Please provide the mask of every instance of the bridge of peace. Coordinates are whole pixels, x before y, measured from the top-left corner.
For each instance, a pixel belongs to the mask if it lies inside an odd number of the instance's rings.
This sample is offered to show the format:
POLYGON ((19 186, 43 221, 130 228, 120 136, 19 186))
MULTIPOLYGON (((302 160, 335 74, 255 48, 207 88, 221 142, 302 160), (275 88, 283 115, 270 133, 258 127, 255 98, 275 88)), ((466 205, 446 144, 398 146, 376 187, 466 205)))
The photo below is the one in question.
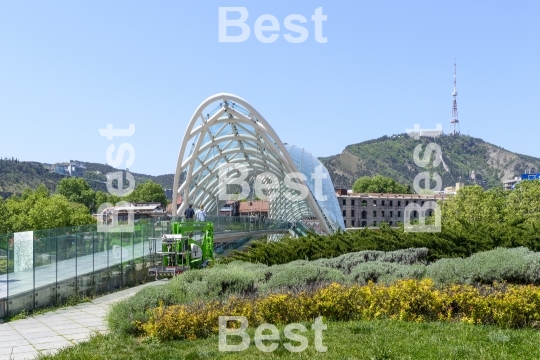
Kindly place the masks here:
MULTIPOLYGON (((268 121, 248 102, 235 95, 222 93, 210 97, 201 103, 190 120, 181 145, 175 172, 171 218, 135 223, 125 228, 118 221, 114 230, 104 231, 100 224, 61 229, 39 230, 0 235, 0 241, 7 241, 9 245, 6 253, 0 252, 0 319, 17 313, 61 304, 73 296, 98 295, 148 281, 149 269, 166 265, 166 256, 158 256, 173 253, 159 250, 166 247, 167 236, 177 242, 181 235, 172 236, 174 221, 182 221, 184 211, 189 204, 204 206, 209 215, 205 221, 212 224, 212 256, 243 247, 249 240, 266 235, 271 239, 277 239, 284 234, 295 236, 306 234, 308 230, 307 222, 318 223, 319 232, 329 234, 346 229, 334 187, 326 169, 318 159, 305 149, 283 143, 268 121), (260 218, 233 216, 220 216, 220 209, 231 199, 254 198, 255 194, 267 196, 268 206, 268 218, 260 218)), ((198 237, 191 232, 189 237, 198 237)))

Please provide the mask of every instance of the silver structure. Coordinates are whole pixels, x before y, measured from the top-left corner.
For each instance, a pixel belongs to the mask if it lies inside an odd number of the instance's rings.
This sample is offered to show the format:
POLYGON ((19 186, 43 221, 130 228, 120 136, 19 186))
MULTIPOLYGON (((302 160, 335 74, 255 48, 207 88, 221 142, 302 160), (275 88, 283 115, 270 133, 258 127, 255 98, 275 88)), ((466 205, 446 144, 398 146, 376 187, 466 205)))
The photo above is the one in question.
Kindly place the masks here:
POLYGON ((249 191, 243 194, 253 198, 253 184, 266 184, 275 186, 268 196, 270 218, 296 222, 306 219, 315 219, 319 221, 323 232, 332 233, 345 228, 336 194, 327 170, 315 156, 298 147, 284 144, 264 117, 246 101, 232 94, 221 93, 210 97, 201 103, 193 115, 186 130, 180 150, 175 174, 173 192, 173 213, 181 217, 188 204, 204 204, 208 214, 217 214, 227 200, 222 198, 224 194, 230 194, 231 188, 224 185, 242 176, 249 191), (182 204, 177 207, 177 198, 182 195, 182 204), (323 174, 318 178, 315 173, 323 174))

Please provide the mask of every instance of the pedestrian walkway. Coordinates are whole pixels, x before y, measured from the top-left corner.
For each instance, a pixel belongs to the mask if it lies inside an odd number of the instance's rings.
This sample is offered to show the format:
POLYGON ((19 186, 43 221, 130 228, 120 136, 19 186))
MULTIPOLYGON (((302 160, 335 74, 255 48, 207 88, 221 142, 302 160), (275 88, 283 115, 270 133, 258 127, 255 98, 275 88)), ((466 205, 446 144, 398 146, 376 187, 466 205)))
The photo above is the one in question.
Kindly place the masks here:
POLYGON ((156 281, 103 296, 87 303, 83 303, 72 307, 61 308, 47 313, 7 323, 0 324, 0 360, 34 359, 39 353, 48 354, 56 352, 60 349, 87 340, 95 332, 104 333, 108 331, 105 318, 111 304, 133 295, 144 287, 163 284, 163 281, 156 281))

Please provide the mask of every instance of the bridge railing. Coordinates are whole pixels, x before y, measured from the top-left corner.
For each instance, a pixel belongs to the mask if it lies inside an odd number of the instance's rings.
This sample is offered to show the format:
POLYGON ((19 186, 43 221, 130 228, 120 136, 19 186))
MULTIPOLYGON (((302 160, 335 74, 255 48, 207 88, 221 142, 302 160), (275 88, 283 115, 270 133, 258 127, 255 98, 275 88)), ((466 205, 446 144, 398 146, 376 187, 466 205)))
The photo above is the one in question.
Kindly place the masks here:
MULTIPOLYGON (((93 296, 111 292, 123 288, 136 285, 147 281, 147 268, 160 265, 161 258, 153 255, 149 238, 158 238, 171 232, 171 221, 183 219, 155 218, 136 221, 132 230, 121 225, 112 232, 99 231, 96 225, 79 226, 66 228, 38 230, 0 235, 0 318, 17 314, 24 310, 30 311, 45 307, 61 305, 74 297, 93 296)), ((291 225, 285 221, 251 217, 210 216, 205 220, 213 222, 215 233, 236 232, 240 233, 259 230, 286 229, 291 225)))

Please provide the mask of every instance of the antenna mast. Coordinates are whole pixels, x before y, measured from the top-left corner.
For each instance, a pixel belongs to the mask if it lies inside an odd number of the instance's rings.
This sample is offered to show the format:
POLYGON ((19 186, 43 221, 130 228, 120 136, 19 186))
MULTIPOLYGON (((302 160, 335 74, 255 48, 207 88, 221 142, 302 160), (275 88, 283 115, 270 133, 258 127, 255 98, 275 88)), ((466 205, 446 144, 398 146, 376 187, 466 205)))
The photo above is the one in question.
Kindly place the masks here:
POLYGON ((452 135, 456 135, 460 134, 459 122, 458 118, 457 99, 458 91, 457 93, 456 71, 456 60, 454 63, 454 89, 452 93, 453 99, 452 114, 452 118, 450 122, 452 128, 453 125, 453 129, 450 131, 454 134, 452 135))

